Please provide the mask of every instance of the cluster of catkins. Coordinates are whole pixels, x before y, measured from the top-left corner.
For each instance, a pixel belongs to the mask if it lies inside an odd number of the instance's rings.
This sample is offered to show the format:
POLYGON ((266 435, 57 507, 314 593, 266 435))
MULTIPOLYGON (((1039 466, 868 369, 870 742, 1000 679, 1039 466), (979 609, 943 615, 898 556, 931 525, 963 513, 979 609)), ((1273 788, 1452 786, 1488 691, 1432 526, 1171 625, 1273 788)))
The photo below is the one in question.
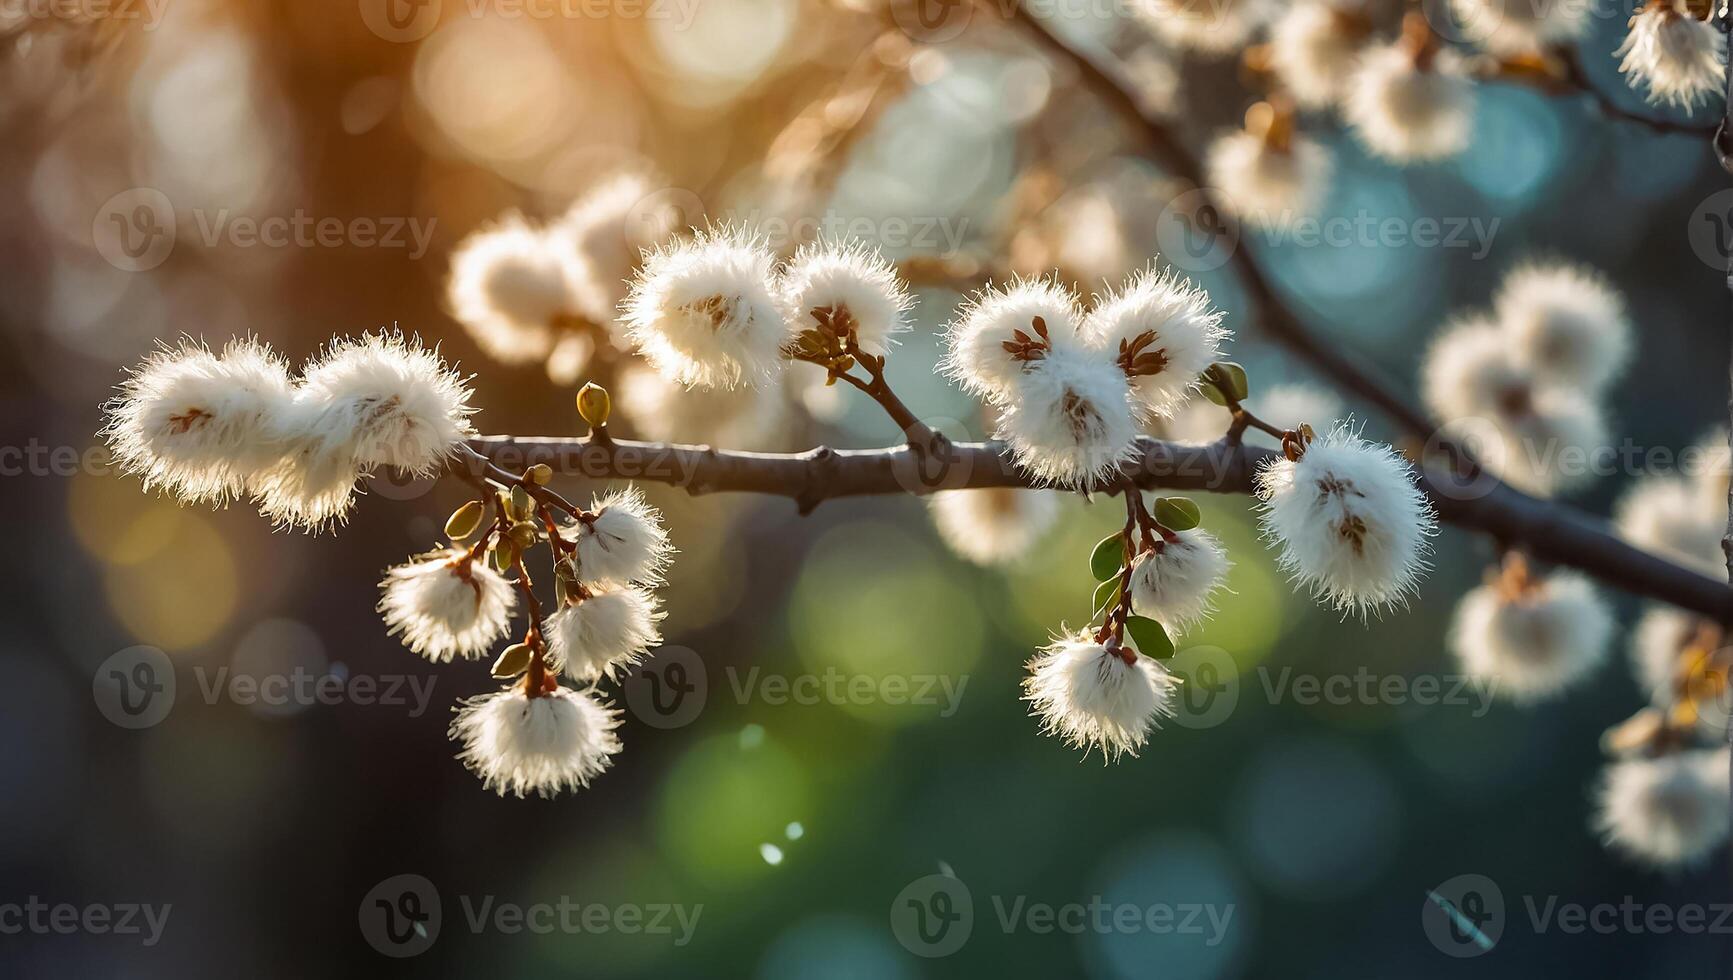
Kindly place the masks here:
MULTIPOLYGON (((1445 160, 1466 149, 1474 128, 1475 76, 1542 73, 1560 83, 1568 78, 1567 67, 1553 51, 1585 36, 1595 9, 1591 3, 1524 0, 1451 0, 1451 38, 1470 43, 1479 51, 1451 48, 1422 11, 1409 12, 1396 39, 1380 40, 1366 0, 1241 0, 1226 4, 1200 4, 1190 0, 1139 0, 1136 11, 1155 36, 1175 47, 1217 57, 1245 52, 1254 74, 1269 78, 1269 98, 1248 111, 1244 128, 1217 138, 1206 157, 1207 177, 1223 203, 1245 221, 1269 227, 1315 211, 1322 202, 1333 166, 1328 148, 1298 132, 1296 112, 1336 110, 1371 154, 1401 165, 1445 160)), ((1688 107, 1723 91, 1727 39, 1710 21, 1714 4, 1707 0, 1646 0, 1630 19, 1628 35, 1616 53, 1630 82, 1646 89, 1652 101, 1688 107)))
MULTIPOLYGON (((1513 269, 1496 293, 1490 311, 1460 317, 1433 342, 1421 371, 1424 397, 1448 434, 1471 447, 1479 464, 1528 493, 1546 496, 1577 486, 1606 469, 1597 456, 1609 439, 1599 403, 1630 360, 1632 327, 1622 298, 1597 271, 1561 262, 1533 262, 1513 269)), ((1725 721, 1725 711, 1705 712, 1720 692, 1727 671, 1717 626, 1688 613, 1660 605, 1648 611, 1633 633, 1631 657, 1653 705, 1609 735, 1608 747, 1617 757, 1600 784, 1596 821, 1613 847, 1654 864, 1688 863, 1707 855, 1725 836, 1724 805, 1728 784, 1726 751, 1700 747, 1725 721)), ((1448 637, 1449 647, 1467 674, 1488 682, 1497 694, 1523 704, 1551 699, 1588 678, 1607 661, 1618 628, 1611 610, 1587 576, 1567 570, 1539 573, 1520 552, 1513 552, 1457 605, 1448 637)), ((1632 544, 1719 578, 1726 574, 1720 543, 1727 522, 1728 460, 1725 431, 1682 455, 1679 475, 1647 475, 1618 505, 1615 525, 1632 544)))
POLYGON ((460 758, 496 792, 551 794, 584 786, 605 769, 621 746, 615 733, 620 713, 596 694, 595 687, 641 661, 659 642, 660 602, 653 589, 661 583, 672 552, 659 515, 634 487, 594 498, 588 508, 570 515, 536 502, 530 492, 521 487, 492 501, 494 521, 483 523, 484 506, 476 502, 459 511, 448 530, 459 538, 476 537, 467 548, 459 542, 389 570, 381 584, 380 613, 411 650, 435 662, 484 657, 508 632, 518 589, 501 574, 514 569, 523 576, 522 552, 545 538, 554 556, 556 609, 530 624, 523 642, 507 648, 494 663, 493 676, 509 682, 505 688, 461 703, 450 735, 461 744, 460 758), (581 690, 560 685, 560 675, 585 687, 581 690), (485 553, 491 540, 493 561, 485 553))
MULTIPOLYGON (((587 510, 568 513, 543 505, 529 488, 548 475, 544 466, 493 500, 471 502, 447 526, 456 538, 474 537, 473 543, 442 548, 386 573, 379 609, 388 625, 411 649, 435 662, 481 657, 506 634, 523 582, 509 582, 504 573, 523 573, 522 552, 544 538, 554 553, 558 607, 498 660, 494 675, 524 681, 462 705, 451 728, 465 762, 498 792, 554 791, 587 783, 618 749, 617 713, 591 693, 559 686, 560 674, 592 687, 634 662, 660 640, 658 600, 649 589, 659 583, 671 551, 657 513, 631 488, 596 498, 587 510)), ((426 477, 441 470, 471 430, 468 382, 415 340, 379 334, 334 341, 294 379, 284 359, 256 340, 234 340, 218 354, 190 340, 155 352, 131 373, 108 408, 105 435, 119 465, 186 503, 221 503, 248 496, 277 523, 314 531, 348 519, 359 480, 381 466, 426 477)))
MULTIPOLYGON (((962 309, 948 329, 943 371, 992 408, 1000 437, 1019 466, 1043 483, 1070 490, 1115 486, 1119 467, 1135 452, 1142 425, 1152 418, 1170 418, 1192 397, 1228 335, 1205 293, 1172 275, 1144 273, 1086 305, 1068 289, 1047 278, 989 288, 962 309)), ((819 245, 804 250, 784 266, 745 229, 706 232, 648 255, 621 309, 630 341, 661 374, 692 388, 767 384, 789 360, 816 360, 856 352, 882 357, 908 303, 884 259, 856 246, 819 245)), ((1294 441, 1288 453, 1257 475, 1265 532, 1281 548, 1280 563, 1300 583, 1343 609, 1363 613, 1404 601, 1425 567, 1426 540, 1436 525, 1408 466, 1390 448, 1365 441, 1345 424, 1319 437, 1294 441)), ((1165 651, 1136 652, 1138 630, 1065 630, 1032 662, 1026 695, 1049 730, 1110 757, 1138 749, 1157 718, 1169 710, 1174 682, 1157 658, 1171 652, 1166 634, 1181 632, 1206 614, 1230 562, 1208 531, 1149 518, 1139 547, 1127 550, 1119 567, 1129 578, 1120 622, 1131 614, 1158 624, 1165 651)), ((963 550, 988 557, 1015 552, 1031 532, 1004 516, 1044 515, 1057 505, 1050 491, 956 491, 936 497, 933 507, 946 537, 971 541, 963 550)))
MULTIPOLYGON (((1724 741, 1728 718, 1728 650, 1719 625, 1673 607, 1652 604, 1632 631, 1630 653, 1639 683, 1651 703, 1607 739, 1607 749, 1615 756, 1601 784, 1599 821, 1610 843, 1636 858, 1663 865, 1705 860, 1727 838, 1726 801, 1729 791, 1729 756, 1724 741)), ((1716 429, 1680 457, 1679 473, 1646 475, 1621 498, 1615 512, 1616 529, 1630 543, 1720 579, 1727 572, 1720 541, 1727 528, 1730 466, 1727 430, 1716 429)))
POLYGON ((468 383, 417 341, 393 334, 375 334, 356 339, 335 339, 294 378, 283 358, 255 339, 237 339, 217 353, 189 340, 159 349, 134 370, 106 409, 105 438, 122 470, 141 475, 147 488, 161 488, 185 502, 219 504, 250 497, 264 515, 283 525, 316 530, 347 520, 358 479, 383 466, 424 477, 442 468, 453 445, 471 434, 468 383))
POLYGON ((1448 435, 1473 447, 1477 460, 1515 487, 1546 497, 1585 484, 1600 465, 1595 457, 1610 440, 1599 402, 1630 359, 1632 330, 1622 297, 1596 270, 1561 262, 1536 262, 1516 267, 1499 287, 1490 312, 1461 316, 1432 343, 1422 370, 1423 398, 1448 435))

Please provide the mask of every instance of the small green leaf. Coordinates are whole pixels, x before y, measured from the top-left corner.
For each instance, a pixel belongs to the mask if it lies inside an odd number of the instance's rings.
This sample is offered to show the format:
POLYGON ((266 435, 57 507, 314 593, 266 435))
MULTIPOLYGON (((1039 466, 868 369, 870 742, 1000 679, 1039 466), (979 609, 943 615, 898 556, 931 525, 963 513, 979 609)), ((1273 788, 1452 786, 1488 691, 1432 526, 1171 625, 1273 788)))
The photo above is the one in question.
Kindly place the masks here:
POLYGON ((1214 367, 1212 366, 1200 375, 1200 390, 1202 395, 1211 402, 1220 406, 1227 407, 1229 403, 1226 397, 1219 389, 1215 382, 1214 367))
POLYGON ((1197 504, 1187 497, 1165 497, 1157 499, 1154 509, 1154 518, 1165 527, 1173 531, 1184 531, 1193 529, 1201 523, 1201 513, 1197 504))
POLYGON ((492 553, 494 566, 501 574, 510 572, 518 560, 519 552, 515 544, 508 540, 496 541, 492 553))
POLYGON ((1117 532, 1101 540, 1095 547, 1090 558, 1091 571, 1096 581, 1103 582, 1117 577, 1125 561, 1123 538, 1121 534, 1117 532))
POLYGON ((472 500, 467 502, 451 514, 445 526, 446 535, 454 540, 468 537, 475 532, 480 525, 486 509, 481 501, 472 500))
POLYGON ((516 676, 528 669, 532 651, 528 645, 519 643, 508 647, 495 662, 492 668, 492 676, 496 678, 508 678, 516 676))
POLYGON ((1236 362, 1216 362, 1206 369, 1200 377, 1205 397, 1217 404, 1225 406, 1229 404, 1229 394, 1234 401, 1243 401, 1249 393, 1249 381, 1245 369, 1236 362), (1226 388, 1226 395, 1221 389, 1226 388))
POLYGON ((1097 585, 1095 590, 1092 605, 1092 619, 1111 607, 1116 605, 1120 596, 1119 579, 1117 575, 1097 585))
POLYGON ((1160 623, 1147 617, 1133 615, 1128 618, 1125 625, 1126 631, 1139 653, 1157 660, 1167 660, 1175 654, 1175 646, 1160 623))
POLYGON ((510 499, 510 515, 513 519, 521 521, 527 518, 533 513, 534 503, 528 492, 520 485, 515 485, 511 488, 510 499))
POLYGON ((1230 389, 1233 393, 1235 398, 1243 400, 1249 396, 1249 381, 1246 370, 1239 364, 1235 362, 1222 362, 1218 365, 1228 379, 1230 389))

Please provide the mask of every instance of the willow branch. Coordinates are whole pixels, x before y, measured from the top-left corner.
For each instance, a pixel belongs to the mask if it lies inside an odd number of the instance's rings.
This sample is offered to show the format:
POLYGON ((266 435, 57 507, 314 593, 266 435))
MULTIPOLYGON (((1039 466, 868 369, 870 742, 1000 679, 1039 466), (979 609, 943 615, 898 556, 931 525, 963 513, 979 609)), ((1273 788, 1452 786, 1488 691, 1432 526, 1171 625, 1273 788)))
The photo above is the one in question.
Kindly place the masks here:
MULTIPOLYGON (((515 471, 541 462, 564 474, 595 479, 624 479, 667 484, 691 493, 746 492, 791 498, 805 514, 826 500, 870 495, 923 494, 950 489, 1034 488, 1039 485, 1018 468, 1000 443, 949 443, 942 459, 902 446, 865 450, 838 450, 823 446, 798 454, 751 453, 696 446, 616 440, 604 444, 585 439, 554 437, 481 436, 468 445, 496 466, 515 471)), ((1572 508, 1527 496, 1483 474, 1467 484, 1421 473, 1421 484, 1446 522, 1524 547, 1534 558, 1580 570, 1629 593, 1674 604, 1727 625, 1733 625, 1733 592, 1725 583, 1658 558, 1615 537, 1603 523, 1572 508)), ((1254 492, 1254 473, 1277 454, 1269 449, 1224 441, 1198 447, 1142 438, 1120 470, 1123 478, 1139 488, 1245 495, 1254 492)), ((460 478, 471 477, 481 462, 465 455, 450 464, 460 478)))
MULTIPOLYGON (((1370 363, 1355 353, 1351 345, 1328 341, 1314 333, 1276 294, 1268 277, 1247 247, 1230 248, 1229 260, 1250 300, 1250 317, 1273 338, 1311 363, 1323 374, 1379 410, 1406 431, 1424 440, 1433 437, 1435 430, 1423 412, 1407 401, 1399 387, 1385 380, 1370 363)), ((1003 8, 1008 19, 1023 26, 1036 44, 1057 58, 1073 65, 1083 80, 1106 104, 1129 120, 1157 163, 1174 175, 1192 183, 1203 204, 1211 203, 1199 159, 1177 140, 1165 123, 1141 103, 1113 64, 1095 54, 1074 47, 1059 37, 1023 4, 1009 4, 1003 8)))

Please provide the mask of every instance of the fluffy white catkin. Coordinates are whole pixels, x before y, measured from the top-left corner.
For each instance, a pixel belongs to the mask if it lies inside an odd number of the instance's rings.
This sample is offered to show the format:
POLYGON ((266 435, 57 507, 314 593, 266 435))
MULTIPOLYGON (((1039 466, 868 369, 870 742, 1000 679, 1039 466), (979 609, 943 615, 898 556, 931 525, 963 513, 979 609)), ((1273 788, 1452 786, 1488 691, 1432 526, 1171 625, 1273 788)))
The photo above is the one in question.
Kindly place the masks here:
POLYGON ((1669 867, 1702 863, 1727 837, 1727 799, 1729 791, 1729 767, 1728 748, 1675 751, 1651 757, 1629 758, 1608 765, 1599 790, 1596 824, 1612 847, 1646 864, 1669 867))
POLYGON ((103 433, 119 467, 142 478, 146 489, 162 488, 185 502, 223 503, 247 492, 256 473, 270 465, 285 451, 274 430, 276 420, 288 414, 295 392, 284 361, 263 344, 251 339, 236 339, 219 354, 189 340, 151 353, 120 385, 118 395, 105 407, 106 423, 103 433))
POLYGON ((1115 356, 1141 342, 1140 355, 1155 357, 1132 374, 1133 391, 1142 406, 1160 417, 1171 417, 1196 389, 1198 375, 1221 356, 1221 347, 1232 335, 1223 325, 1224 313, 1213 307, 1207 292, 1171 272, 1144 271, 1133 276, 1124 286, 1101 297, 1081 327, 1089 345, 1115 356))
POLYGON ((959 316, 946 328, 946 352, 942 364, 943 370, 968 392, 990 402, 1001 402, 1013 395, 1013 387, 1034 363, 1033 355, 1062 350, 1076 350, 1084 345, 1079 331, 1082 315, 1076 296, 1050 279, 1017 280, 1004 287, 990 286, 963 307, 959 316))
POLYGON ((594 498, 576 523, 561 529, 561 536, 576 545, 579 580, 588 583, 626 583, 659 584, 674 552, 658 511, 650 505, 638 488, 629 486, 594 498))
POLYGON ((1029 554, 1035 542, 1054 524, 1060 513, 1061 500, 1059 493, 1015 488, 989 488, 937 492, 928 497, 929 508, 941 537, 952 550, 971 562, 983 565, 996 565, 1014 562, 1029 554))
POLYGON ((776 260, 760 239, 743 229, 711 229, 688 241, 673 242, 646 256, 621 310, 630 340, 660 373, 686 386, 704 388, 762 384, 781 368, 783 347, 794 337, 794 321, 777 286, 776 260))
POLYGON ((1517 591, 1497 581, 1467 592, 1457 607, 1448 642, 1468 674, 1491 682, 1494 692, 1522 701, 1550 698, 1587 675, 1605 661, 1614 627, 1612 614, 1586 577, 1561 571, 1517 591))
POLYGON ((465 550, 442 550, 388 570, 380 584, 381 596, 378 608, 392 635, 400 635, 408 649, 434 662, 447 662, 456 657, 479 658, 506 633, 517 599, 513 586, 483 560, 472 560, 465 550))
POLYGON ((1300 106, 1311 109, 1326 108, 1346 96, 1371 26, 1353 0, 1295 0, 1272 26, 1270 32, 1270 57, 1276 72, 1300 106))
POLYGON ((1308 445, 1299 460, 1277 459, 1259 471, 1256 482, 1262 503, 1260 521, 1265 536, 1281 548, 1278 564, 1298 583, 1341 610, 1362 614, 1407 602, 1427 567, 1428 538, 1436 533, 1436 516, 1416 484, 1410 466, 1388 446, 1364 441, 1348 424, 1340 424, 1308 445))
POLYGON ((569 318, 582 316, 602 325, 609 322, 611 306, 597 288, 581 254, 514 213, 468 236, 453 254, 447 285, 447 306, 487 355, 506 364, 536 363, 548 357, 561 336, 560 324, 569 318))
POLYGON ((1110 762, 1125 754, 1136 755, 1160 717, 1173 715, 1172 698, 1179 681, 1154 659, 1133 653, 1129 664, 1117 650, 1110 650, 1085 633, 1068 633, 1057 637, 1029 662, 1029 673, 1024 682, 1024 697, 1031 705, 1031 713, 1041 719, 1043 731, 1060 736, 1068 743, 1085 750, 1097 749, 1110 762))
POLYGON ((1214 535, 1200 529, 1175 532, 1173 539, 1158 542, 1155 552, 1142 554, 1135 560, 1131 580, 1132 607, 1138 614, 1157 620, 1172 635, 1177 636, 1207 616, 1211 610, 1214 594, 1219 590, 1232 563, 1214 535))
POLYGON ((485 787, 503 796, 509 793, 520 798, 531 792, 549 798, 562 791, 584 787, 607 768, 622 746, 615 732, 621 714, 593 696, 561 687, 532 699, 517 686, 460 702, 450 729, 449 736, 460 744, 459 759, 482 779, 485 787))
POLYGON ((1449 51, 1436 51, 1428 61, 1422 62, 1402 43, 1369 50, 1352 81, 1343 108, 1344 117, 1371 152, 1397 163, 1419 163, 1446 159, 1464 150, 1473 131, 1474 85, 1464 74, 1459 58, 1449 51))
POLYGON ((1627 36, 1614 55, 1622 58, 1620 68, 1632 85, 1646 88, 1651 102, 1689 108, 1704 100, 1712 100, 1723 93, 1727 45, 1723 31, 1689 12, 1685 0, 1659 0, 1645 4, 1631 17, 1627 36))
POLYGON ((883 357, 895 342, 894 335, 908 331, 907 313, 914 303, 892 265, 879 252, 862 246, 820 242, 802 246, 786 269, 781 282, 785 303, 803 329, 811 327, 811 311, 823 309, 846 311, 853 319, 856 345, 867 353, 883 357))
POLYGON ((612 678, 642 659, 651 647, 662 641, 656 624, 663 618, 656 596, 647 590, 632 586, 597 587, 586 587, 587 595, 575 599, 549 617, 544 624, 551 664, 568 676, 581 680, 612 678))
POLYGON ((1211 144, 1205 159, 1206 181, 1219 191, 1219 199, 1241 220, 1260 227, 1278 229, 1291 225, 1297 219, 1315 213, 1326 196, 1333 167, 1329 151, 1316 141, 1304 136, 1292 136, 1287 146, 1273 147, 1264 136, 1241 129, 1219 137, 1211 144))

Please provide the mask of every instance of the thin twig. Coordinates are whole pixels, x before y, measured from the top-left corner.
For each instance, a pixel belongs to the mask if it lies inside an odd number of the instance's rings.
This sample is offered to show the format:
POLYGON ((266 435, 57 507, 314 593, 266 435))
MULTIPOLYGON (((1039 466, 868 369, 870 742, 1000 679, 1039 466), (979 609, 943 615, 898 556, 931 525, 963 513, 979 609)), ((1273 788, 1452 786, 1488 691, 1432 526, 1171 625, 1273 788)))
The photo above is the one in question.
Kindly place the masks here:
MULTIPOLYGON (((598 479, 625 479, 668 484, 692 493, 743 492, 788 497, 806 512, 826 500, 867 495, 925 494, 948 489, 1034 488, 1040 485, 1017 466, 1002 443, 952 443, 940 469, 907 445, 868 450, 836 450, 823 446, 798 454, 734 452, 707 447, 616 440, 609 446, 595 446, 589 440, 557 437, 483 436, 470 441, 477 454, 511 466, 544 463, 562 474, 598 479)), ((1666 561, 1614 536, 1604 522, 1565 505, 1530 497, 1485 475, 1471 481, 1422 469, 1419 482, 1444 521, 1522 547, 1537 560, 1573 567, 1629 593, 1666 602, 1733 627, 1733 590, 1724 582, 1666 561)), ((1198 447, 1142 438, 1120 471, 1140 488, 1239 494, 1255 493, 1254 474, 1279 456, 1274 450, 1222 441, 1198 447)), ((453 468, 476 465, 472 456, 453 460, 453 468)))

